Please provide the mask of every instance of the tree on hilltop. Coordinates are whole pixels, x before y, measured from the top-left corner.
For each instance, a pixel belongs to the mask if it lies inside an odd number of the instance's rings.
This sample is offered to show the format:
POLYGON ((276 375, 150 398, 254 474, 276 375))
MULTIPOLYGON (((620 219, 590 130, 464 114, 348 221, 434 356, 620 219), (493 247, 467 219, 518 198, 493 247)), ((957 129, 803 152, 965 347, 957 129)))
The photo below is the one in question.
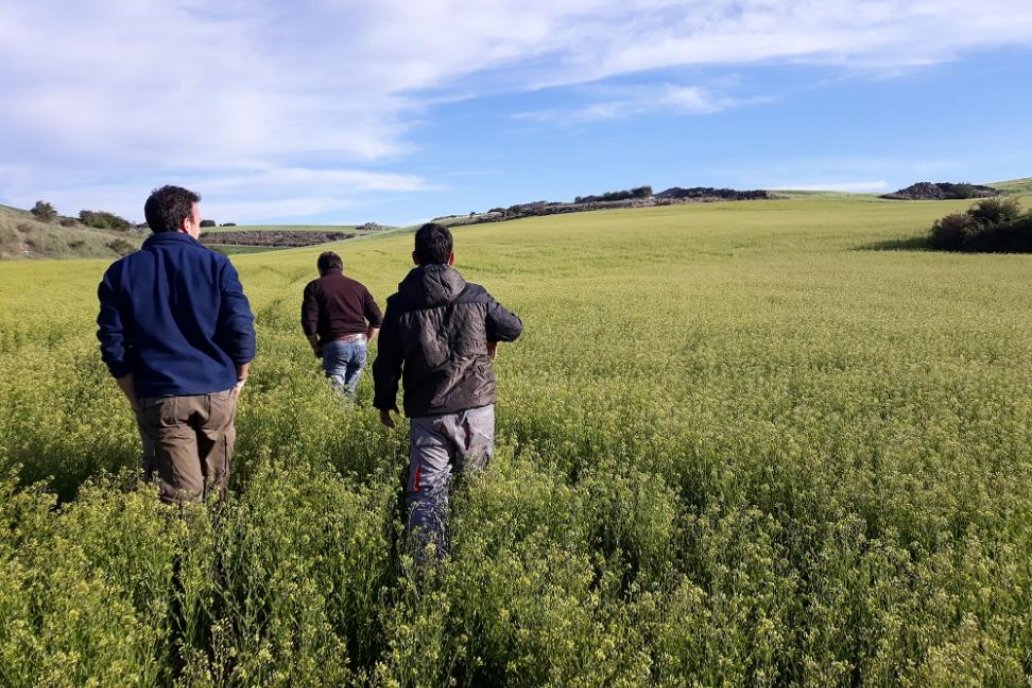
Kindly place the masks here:
POLYGON ((119 216, 109 212, 101 211, 81 210, 79 214, 79 220, 87 226, 99 229, 109 229, 122 231, 126 231, 132 228, 132 223, 119 216))
POLYGON ((30 212, 33 215, 39 220, 43 222, 52 222, 57 216, 57 212, 53 205, 48 202, 38 200, 30 212))

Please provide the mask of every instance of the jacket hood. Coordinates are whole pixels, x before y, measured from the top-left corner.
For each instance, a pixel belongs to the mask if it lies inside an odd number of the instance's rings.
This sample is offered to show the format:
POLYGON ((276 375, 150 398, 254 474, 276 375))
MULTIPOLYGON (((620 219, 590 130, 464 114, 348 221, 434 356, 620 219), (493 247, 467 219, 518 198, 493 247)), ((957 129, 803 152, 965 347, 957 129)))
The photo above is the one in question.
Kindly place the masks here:
POLYGON ((466 282, 456 270, 446 265, 427 265, 413 268, 398 286, 398 293, 412 303, 422 306, 435 306, 452 302, 462 293, 466 286, 466 282))

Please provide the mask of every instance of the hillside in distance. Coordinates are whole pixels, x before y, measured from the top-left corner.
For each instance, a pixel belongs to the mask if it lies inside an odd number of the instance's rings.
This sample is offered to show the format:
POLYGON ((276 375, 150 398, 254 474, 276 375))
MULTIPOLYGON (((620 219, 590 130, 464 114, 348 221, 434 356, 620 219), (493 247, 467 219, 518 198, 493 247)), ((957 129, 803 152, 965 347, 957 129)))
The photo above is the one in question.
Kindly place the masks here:
POLYGON ((0 259, 55 258, 115 258, 139 248, 146 233, 94 229, 75 221, 64 227, 56 221, 49 223, 40 221, 27 211, 0 205, 0 259))
MULTIPOLYGON (((65 227, 57 221, 48 223, 40 222, 28 211, 0 204, 0 259, 53 258, 115 258, 137 249, 150 234, 146 227, 125 232, 90 228, 78 222, 65 227)), ((267 241, 261 235, 268 233, 288 233, 293 237, 308 233, 345 232, 351 238, 370 236, 401 229, 369 222, 363 225, 240 225, 206 228, 205 232, 220 246, 216 249, 226 253, 252 253, 316 242, 267 241), (233 235, 241 235, 239 242, 228 239, 233 235), (246 235, 257 235, 245 241, 246 235)), ((451 215, 434 219, 452 226, 570 212, 614 210, 621 207, 645 209, 654 203, 642 205, 642 199, 633 198, 611 201, 589 196, 572 203, 531 203, 467 215, 451 215)), ((831 191, 800 191, 779 188, 776 192, 738 192, 696 186, 696 190, 713 192, 703 199, 708 201, 783 198, 861 199, 872 202, 883 202, 876 195, 831 191), (736 198, 721 197, 722 193, 740 194, 736 198)), ((1023 197, 1032 200, 1032 176, 987 184, 1005 196, 1023 197)), ((668 202, 683 202, 684 198, 667 198, 663 195, 673 191, 694 191, 674 188, 654 195, 664 206, 668 202)), ((323 239, 329 241, 337 238, 328 236, 323 239)))

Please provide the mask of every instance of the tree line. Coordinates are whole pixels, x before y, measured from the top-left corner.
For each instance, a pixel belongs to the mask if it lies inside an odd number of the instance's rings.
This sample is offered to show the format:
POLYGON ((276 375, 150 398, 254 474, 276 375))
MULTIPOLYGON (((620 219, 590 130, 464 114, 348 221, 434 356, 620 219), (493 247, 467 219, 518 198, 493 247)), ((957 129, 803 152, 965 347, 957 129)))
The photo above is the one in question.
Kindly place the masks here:
MULTIPOLYGON (((37 220, 46 223, 52 223, 56 221, 63 226, 73 226, 81 224, 91 228, 122 231, 128 231, 134 228, 146 227, 146 224, 137 225, 126 219, 108 211, 81 210, 76 218, 61 216, 52 204, 39 199, 30 211, 37 220)), ((218 226, 214 220, 202 220, 201 227, 214 227, 218 226)), ((225 227, 237 225, 232 222, 228 222, 221 225, 225 227)))

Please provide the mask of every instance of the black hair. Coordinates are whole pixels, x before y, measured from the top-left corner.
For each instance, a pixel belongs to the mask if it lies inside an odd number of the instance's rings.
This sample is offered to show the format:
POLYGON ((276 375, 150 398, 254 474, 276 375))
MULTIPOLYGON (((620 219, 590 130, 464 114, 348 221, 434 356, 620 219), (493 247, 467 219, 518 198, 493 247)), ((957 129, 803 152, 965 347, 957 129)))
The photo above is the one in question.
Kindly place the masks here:
POLYGON ((200 195, 194 192, 178 186, 166 185, 152 191, 145 204, 144 210, 147 223, 153 233, 178 232, 184 220, 192 216, 192 206, 201 200, 200 195))
POLYGON ((453 241, 451 233, 447 227, 434 223, 428 223, 421 226, 417 231, 415 237, 415 252, 419 263, 423 265, 434 264, 447 264, 453 249, 453 241))
POLYGON ((317 258, 317 268, 321 274, 322 273, 332 270, 343 271, 343 261, 340 256, 333 252, 324 252, 317 258))

